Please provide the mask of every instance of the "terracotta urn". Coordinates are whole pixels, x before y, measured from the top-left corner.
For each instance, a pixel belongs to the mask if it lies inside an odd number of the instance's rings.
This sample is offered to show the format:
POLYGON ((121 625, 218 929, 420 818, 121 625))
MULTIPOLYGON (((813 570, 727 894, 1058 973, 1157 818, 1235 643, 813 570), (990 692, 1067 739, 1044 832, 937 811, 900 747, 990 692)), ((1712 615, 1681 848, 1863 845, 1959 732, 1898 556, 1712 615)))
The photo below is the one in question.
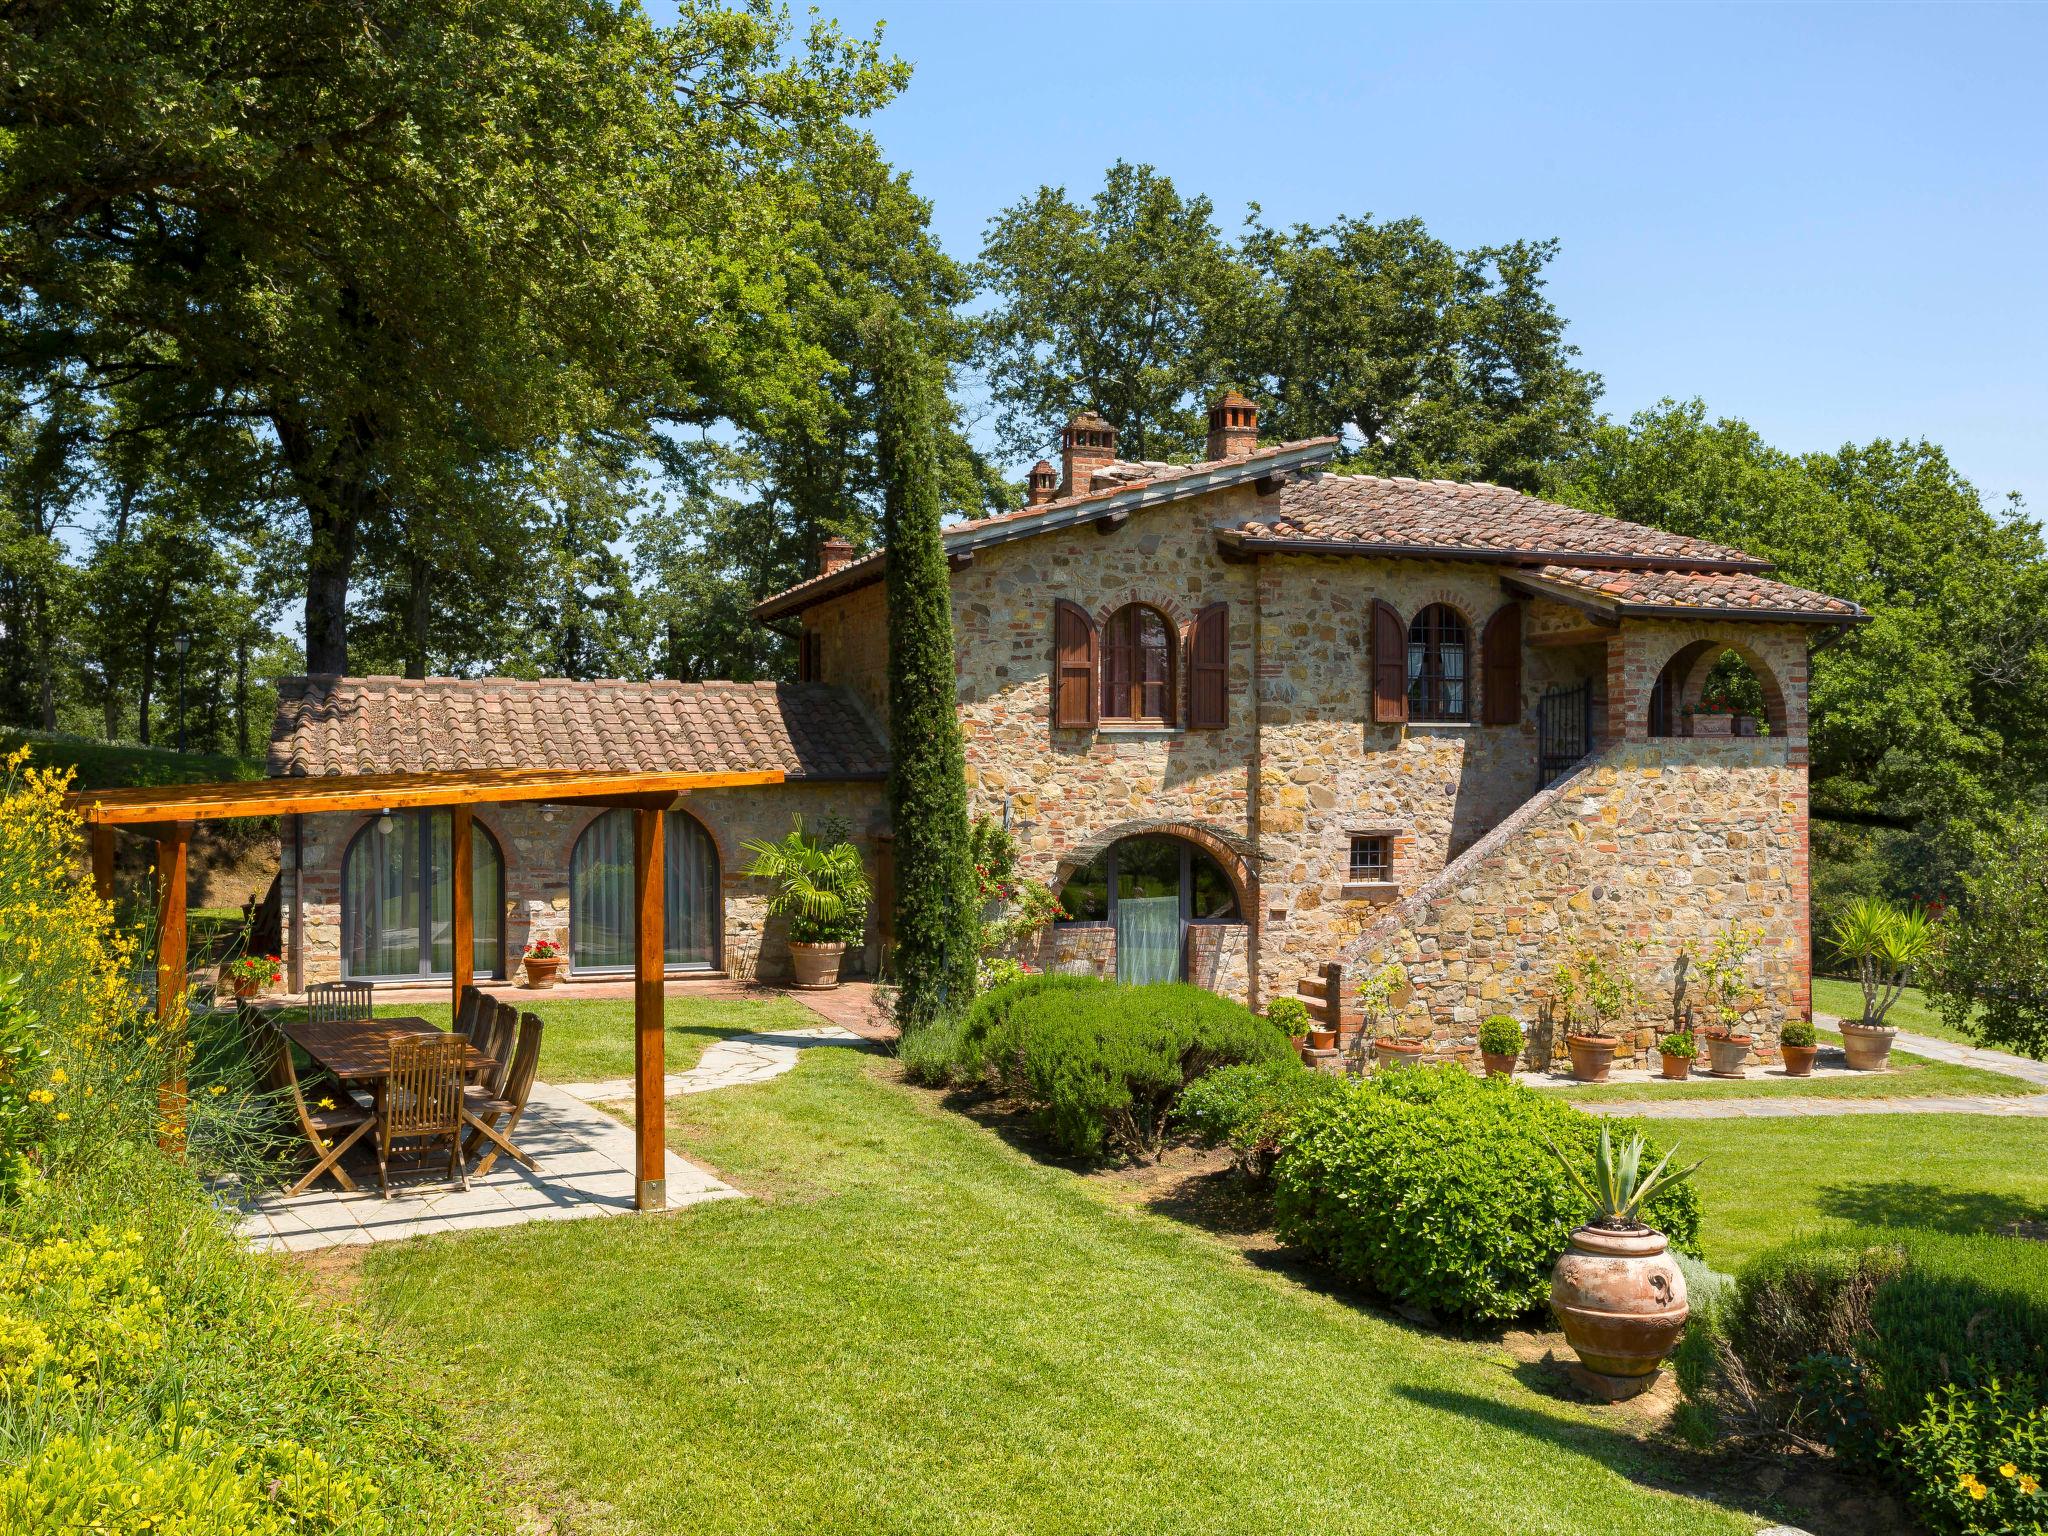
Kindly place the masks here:
POLYGON ((832 989, 839 985, 839 972, 846 946, 843 942, 821 943, 804 943, 792 941, 789 946, 795 987, 812 991, 832 989))
POLYGON ((1889 1055, 1897 1030, 1886 1026, 1872 1026, 1844 1021, 1841 1028, 1847 1065, 1855 1071, 1879 1071, 1887 1069, 1889 1055))
POLYGON ((1688 1080, 1695 1059, 1691 1056, 1682 1054, 1677 1055, 1660 1053, 1662 1077, 1672 1080, 1688 1080))
POLYGON ((1716 1077, 1738 1078, 1747 1077, 1746 1061, 1752 1044, 1752 1037, 1747 1034, 1726 1034, 1708 1036, 1709 1070, 1716 1077))
POLYGON ((523 961, 529 986, 535 988, 548 988, 556 985, 564 962, 561 956, 548 956, 526 955, 523 961))
POLYGON ((1790 1077, 1803 1078, 1811 1076, 1818 1050, 1817 1046, 1780 1045, 1786 1074, 1790 1077))
POLYGON ((1375 1068, 1383 1070, 1412 1066, 1419 1063, 1427 1048, 1426 1042, 1410 1040, 1382 1038, 1374 1041, 1372 1050, 1375 1068))
POLYGON ((1516 1054, 1483 1052, 1481 1056, 1486 1077, 1512 1077, 1517 1059, 1516 1054))
POLYGON ((1554 1314, 1590 1380, 1584 1383, 1608 1401, 1632 1396, 1653 1385, 1662 1361, 1676 1344, 1690 1312, 1685 1281, 1662 1233, 1644 1226, 1625 1230, 1585 1225, 1572 1232, 1567 1249, 1554 1266, 1551 1302, 1554 1314))
POLYGON ((1572 1033, 1566 1037, 1574 1078, 1584 1082, 1595 1083, 1607 1081, 1618 1043, 1615 1036, 1572 1033))

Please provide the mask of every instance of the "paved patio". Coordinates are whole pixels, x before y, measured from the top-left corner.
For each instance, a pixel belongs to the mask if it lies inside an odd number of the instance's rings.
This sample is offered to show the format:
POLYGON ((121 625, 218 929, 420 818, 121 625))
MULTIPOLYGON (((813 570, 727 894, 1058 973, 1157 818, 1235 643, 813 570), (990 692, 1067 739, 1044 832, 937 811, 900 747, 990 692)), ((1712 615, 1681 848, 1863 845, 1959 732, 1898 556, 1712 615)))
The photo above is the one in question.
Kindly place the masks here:
MULTIPOLYGON (((376 1186, 374 1162, 366 1185, 357 1165, 349 1170, 362 1187, 350 1194, 328 1181, 291 1200, 274 1191, 247 1203, 239 1230, 257 1250, 297 1252, 548 1220, 573 1220, 635 1213, 634 1137, 630 1126, 554 1086, 536 1082, 514 1139, 540 1165, 538 1174, 503 1156, 485 1179, 472 1178, 466 1192, 447 1181, 444 1163, 408 1167, 394 1178, 393 1198, 384 1200, 376 1186)), ((665 1155, 668 1208, 745 1196, 707 1171, 669 1152, 665 1155)))

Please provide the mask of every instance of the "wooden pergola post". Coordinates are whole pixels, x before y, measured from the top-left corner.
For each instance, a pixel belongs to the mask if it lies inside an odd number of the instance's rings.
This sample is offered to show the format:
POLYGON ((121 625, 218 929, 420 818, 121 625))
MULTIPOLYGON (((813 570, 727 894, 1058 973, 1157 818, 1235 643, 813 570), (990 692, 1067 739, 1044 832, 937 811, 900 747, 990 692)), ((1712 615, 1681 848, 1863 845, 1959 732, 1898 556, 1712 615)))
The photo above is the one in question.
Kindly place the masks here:
POLYGON ((634 1007, 635 1081, 636 1207, 642 1210, 660 1210, 666 1206, 665 1169, 664 1017, 665 989, 665 809, 637 805, 634 809, 634 886, 636 922, 634 1007))
POLYGON ((463 993, 474 983, 474 907, 472 843, 473 837, 473 810, 471 806, 459 804, 451 807, 451 918, 453 950, 451 968, 451 1024, 459 1022, 463 993))
POLYGON ((188 848, 191 824, 175 823, 158 830, 156 846, 157 922, 156 1013, 160 1040, 168 1053, 166 1074, 159 1087, 159 1145, 166 1153, 183 1154, 187 1095, 186 1073, 187 907, 188 848))
POLYGON ((113 827, 96 825, 91 828, 89 836, 90 857, 95 893, 103 902, 112 902, 114 894, 115 834, 113 827))

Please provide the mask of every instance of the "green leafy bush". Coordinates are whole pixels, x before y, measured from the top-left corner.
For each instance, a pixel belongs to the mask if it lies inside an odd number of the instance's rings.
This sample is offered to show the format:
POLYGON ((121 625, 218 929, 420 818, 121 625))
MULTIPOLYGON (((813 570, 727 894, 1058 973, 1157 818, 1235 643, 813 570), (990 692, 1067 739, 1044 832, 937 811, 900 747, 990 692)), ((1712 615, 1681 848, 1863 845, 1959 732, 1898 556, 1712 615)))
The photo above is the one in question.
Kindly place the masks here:
POLYGON ((1519 1055, 1523 1044, 1523 1034, 1520 1024, 1509 1015, 1497 1014, 1486 1018, 1480 1026, 1478 1041, 1480 1052, 1495 1055, 1519 1055))
POLYGON ((1224 1067, 1194 1080, 1182 1093, 1174 1119, 1204 1147, 1229 1146, 1241 1172, 1258 1183, 1269 1179, 1282 1135, 1306 1106, 1342 1094, 1343 1080, 1331 1074, 1312 1070, 1292 1056, 1284 1059, 1224 1067))
POLYGON ((2040 1244, 2000 1237, 1957 1238, 1909 1231, 1856 1241, 1808 1239, 1761 1254, 1742 1270, 1735 1296, 1717 1318, 1714 1356, 1701 1370, 1681 1372, 1681 1387, 1723 1419, 1747 1420, 1743 1427, 1825 1440, 1844 1456, 1878 1467, 1939 1536, 1977 1536, 2048 1529, 2048 1370, 2048 1255, 2040 1244))
POLYGON ((1230 1063, 1282 1060, 1292 1053, 1287 1037, 1246 1008, 1199 987, 1174 982, 1127 987, 1089 979, 1070 979, 1066 986, 1043 985, 1026 991, 1020 982, 974 1047, 989 1074, 1035 1111, 1042 1129, 1062 1150, 1093 1159, 1113 1150, 1140 1156, 1154 1150, 1181 1090, 1203 1073, 1230 1063))
POLYGON ((1696 1039, 1690 1031, 1682 1030, 1666 1034, 1659 1039, 1658 1048, 1661 1055, 1668 1056, 1690 1058, 1697 1055, 1696 1039))
MULTIPOLYGON (((1529 1315, 1547 1300, 1551 1268, 1589 1208, 1552 1148, 1576 1154, 1590 1179, 1602 1122, 1581 1110, 1506 1079, 1480 1079, 1454 1066, 1381 1075, 1351 1086, 1339 1098, 1306 1107, 1281 1142, 1275 1175, 1278 1230, 1347 1277, 1402 1305, 1475 1322, 1497 1322, 1529 1315)), ((1683 1183, 1652 1200, 1648 1217, 1681 1250, 1697 1252, 1700 1215, 1698 1194, 1683 1183)))
POLYGON ((1781 1028, 1780 1037, 1780 1045, 1804 1048, 1814 1046, 1816 1039, 1816 1033, 1813 1025, 1808 1021, 1795 1019, 1787 1021, 1781 1028))
POLYGON ((1013 1009, 1026 1000, 1048 992, 1082 989, 1101 985, 1092 978, 1049 973, 1030 973, 997 985, 975 998, 953 1039, 945 1076, 953 1082, 967 1084, 982 1080, 988 1075, 988 1042, 992 1035, 1004 1030, 1013 1009))
POLYGON ((1306 1004, 1298 995, 1284 995, 1274 999, 1268 1006, 1265 1015, 1268 1022, 1291 1038, 1304 1034, 1308 1026, 1309 1012, 1306 1004))

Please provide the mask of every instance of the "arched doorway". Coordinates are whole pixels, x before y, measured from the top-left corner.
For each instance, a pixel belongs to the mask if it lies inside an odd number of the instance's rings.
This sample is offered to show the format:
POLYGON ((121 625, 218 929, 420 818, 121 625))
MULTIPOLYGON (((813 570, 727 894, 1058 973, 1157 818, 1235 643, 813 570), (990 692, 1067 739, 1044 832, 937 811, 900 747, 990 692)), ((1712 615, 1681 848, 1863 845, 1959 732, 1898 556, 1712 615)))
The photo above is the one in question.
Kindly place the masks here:
MULTIPOLYGON (((631 811, 616 808, 597 817, 581 833, 572 852, 570 876, 570 970, 584 974, 631 971, 635 958, 635 917, 632 901, 634 835, 631 811)), ((706 828, 686 811, 666 812, 664 958, 666 969, 709 970, 719 965, 721 933, 721 883, 717 848, 706 828)))
POLYGON ((1186 978, 1187 928, 1201 923, 1234 923, 1242 920, 1236 888, 1229 874, 1211 854, 1185 838, 1164 834, 1141 834, 1118 840, 1072 874, 1061 890, 1059 922, 1071 924, 1105 926, 1115 930, 1118 981, 1131 984, 1186 978))
MULTIPOLYGON (((386 812, 365 824, 352 838, 344 855, 342 883, 342 976, 359 981, 411 981, 451 976, 453 969, 452 815, 446 811, 386 812)), ((477 977, 504 976, 504 869, 502 852, 490 830, 475 820, 471 839, 474 925, 473 964, 477 977)))

